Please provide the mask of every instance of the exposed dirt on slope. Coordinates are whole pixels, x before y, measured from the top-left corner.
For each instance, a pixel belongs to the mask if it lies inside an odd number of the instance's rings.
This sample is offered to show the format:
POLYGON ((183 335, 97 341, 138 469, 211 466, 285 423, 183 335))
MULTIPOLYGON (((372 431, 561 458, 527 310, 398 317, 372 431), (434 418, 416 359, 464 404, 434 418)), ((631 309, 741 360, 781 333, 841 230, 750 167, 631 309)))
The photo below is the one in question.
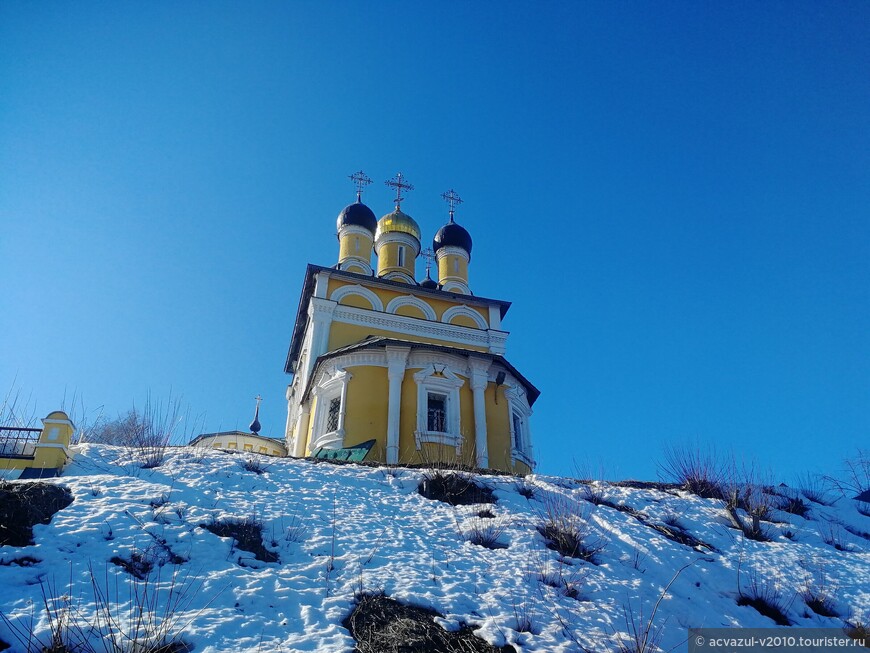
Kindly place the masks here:
POLYGON ((465 626, 457 631, 449 632, 434 622, 434 617, 441 616, 435 611, 400 603, 383 595, 367 595, 361 597, 352 612, 343 623, 357 643, 356 653, 517 653, 513 646, 495 647, 475 636, 471 627, 465 626))
POLYGON ((33 536, 32 527, 37 524, 48 524, 55 513, 69 506, 73 500, 73 496, 67 488, 43 482, 31 483, 0 483, 0 546, 6 545, 21 547, 33 544, 33 536))

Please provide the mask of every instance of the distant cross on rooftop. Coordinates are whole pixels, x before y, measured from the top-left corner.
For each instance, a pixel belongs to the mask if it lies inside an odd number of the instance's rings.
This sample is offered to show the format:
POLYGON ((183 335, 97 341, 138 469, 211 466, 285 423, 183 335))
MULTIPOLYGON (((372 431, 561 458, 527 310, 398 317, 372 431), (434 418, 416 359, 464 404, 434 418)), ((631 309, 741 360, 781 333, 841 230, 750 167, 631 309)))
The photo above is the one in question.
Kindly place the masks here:
POLYGON ((462 203, 462 199, 452 188, 444 193, 440 196, 447 202, 449 206, 449 210, 450 222, 453 222, 455 209, 457 205, 462 203))
POLYGON ((395 197, 396 210, 400 210, 400 205, 404 198, 402 195, 402 190, 413 190, 414 186, 405 180, 401 172, 398 172, 392 179, 385 181, 385 184, 396 189, 396 199, 395 197))
POLYGON ((357 190, 357 201, 361 202, 361 195, 364 187, 372 183, 372 181, 361 169, 348 177, 355 183, 357 190))
POLYGON ((426 248, 420 253, 426 260, 426 273, 427 277, 430 277, 430 270, 432 262, 436 257, 435 252, 430 248, 426 248))
POLYGON ((262 397, 258 394, 255 398, 255 399, 257 403, 257 408, 258 408, 262 400, 262 397))

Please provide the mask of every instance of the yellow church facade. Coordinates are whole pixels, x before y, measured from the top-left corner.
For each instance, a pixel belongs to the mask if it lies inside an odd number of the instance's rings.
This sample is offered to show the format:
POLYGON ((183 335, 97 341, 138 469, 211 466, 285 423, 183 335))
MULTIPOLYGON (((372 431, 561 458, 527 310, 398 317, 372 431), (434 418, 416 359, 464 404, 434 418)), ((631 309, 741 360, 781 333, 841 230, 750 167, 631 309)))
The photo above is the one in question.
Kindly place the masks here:
POLYGON ((357 202, 341 211, 337 220, 338 262, 333 268, 308 264, 285 369, 294 379, 287 389, 288 415, 285 434, 289 454, 301 457, 318 450, 351 447, 372 439, 375 443, 367 459, 393 464, 452 462, 520 474, 529 473, 535 465, 530 426, 531 409, 540 392, 504 357, 508 334, 501 325, 511 303, 473 295, 467 282, 472 243, 469 233, 454 221, 455 193, 444 194, 450 205, 450 220, 436 234, 429 254, 437 260, 438 280, 417 281, 415 267, 421 252, 421 231, 416 221, 401 210, 402 191, 411 187, 399 176, 387 183, 397 188, 396 208, 379 220, 360 200, 364 175, 358 173, 352 177, 358 184, 357 202))

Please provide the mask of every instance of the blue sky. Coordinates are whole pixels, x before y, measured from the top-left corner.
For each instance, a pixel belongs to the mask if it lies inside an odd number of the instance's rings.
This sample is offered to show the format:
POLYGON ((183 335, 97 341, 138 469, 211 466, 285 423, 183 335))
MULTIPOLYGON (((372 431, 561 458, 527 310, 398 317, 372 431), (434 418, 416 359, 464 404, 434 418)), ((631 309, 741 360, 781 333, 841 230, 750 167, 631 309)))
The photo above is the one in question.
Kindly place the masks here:
POLYGON ((330 265, 336 260, 335 216, 355 196, 346 175, 363 168, 375 181, 364 198, 378 215, 390 211, 390 190, 380 182, 401 170, 416 187, 403 205, 430 238, 447 217, 440 193, 452 186, 465 200, 456 217, 475 238, 470 284, 477 294, 510 300, 508 358, 543 390, 532 423, 541 472, 573 474, 575 465, 604 470, 607 476, 654 478, 664 445, 689 442, 737 452, 787 481, 801 470, 835 472, 843 458, 870 441, 870 39, 870 5, 864 2, 666 3, 59 3, 0 3, 0 279, 0 381, 32 398, 41 416, 77 392, 88 411, 123 412, 146 396, 182 395, 209 430, 246 427, 258 392, 265 435, 280 436, 286 418, 283 367, 306 262, 330 265))

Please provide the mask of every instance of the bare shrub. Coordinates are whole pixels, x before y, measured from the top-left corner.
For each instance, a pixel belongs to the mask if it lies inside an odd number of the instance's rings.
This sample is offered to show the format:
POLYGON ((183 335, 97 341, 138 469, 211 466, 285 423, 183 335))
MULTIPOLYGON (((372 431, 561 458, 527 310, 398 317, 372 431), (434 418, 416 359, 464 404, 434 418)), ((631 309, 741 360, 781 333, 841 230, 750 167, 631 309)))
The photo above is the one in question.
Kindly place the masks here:
POLYGON ((20 428, 32 428, 38 423, 36 415, 36 405, 30 394, 26 399, 22 398, 21 390, 16 386, 16 380, 13 381, 0 403, 0 426, 20 428))
POLYGON ((546 558, 541 561, 537 575, 538 580, 544 585, 555 589, 565 596, 577 600, 581 599, 581 591, 585 582, 585 576, 582 568, 553 562, 546 558))
POLYGON ((528 500, 532 500, 535 496, 536 492, 536 486, 530 481, 523 478, 519 478, 513 482, 513 487, 516 492, 528 500))
POLYGON ((42 607, 48 626, 49 632, 47 640, 35 637, 34 628, 34 621, 32 613, 28 625, 15 623, 0 611, 0 618, 25 653, 70 653, 81 650, 90 651, 85 633, 75 620, 75 607, 73 603, 73 589, 72 579, 69 581, 66 592, 59 592, 53 581, 39 580, 42 599, 42 607))
POLYGON ((581 504, 566 498, 550 496, 543 501, 543 508, 538 512, 539 520, 537 529, 544 539, 547 547, 564 557, 579 558, 597 565, 597 555, 607 546, 605 541, 592 535, 581 504))
POLYGON ((839 551, 844 552, 852 552, 856 550, 853 545, 844 534, 844 529, 840 523, 835 521, 829 521, 825 526, 820 526, 819 530, 820 536, 825 543, 839 551))
POLYGON ((182 639, 182 634, 198 616, 208 608, 211 602, 193 614, 188 614, 189 605, 202 586, 202 581, 188 583, 189 577, 174 573, 168 582, 160 582, 159 573, 143 579, 121 580, 117 575, 111 582, 107 569, 101 578, 89 567, 89 584, 94 596, 95 619, 87 622, 82 615, 88 612, 79 608, 84 600, 71 579, 62 593, 50 582, 40 581, 43 599, 42 607, 49 631, 48 639, 39 639, 34 631, 35 621, 32 614, 27 622, 13 621, 0 611, 0 619, 25 653, 187 653, 193 648, 182 639))
POLYGON ((778 510, 799 516, 808 519, 810 508, 797 491, 787 489, 778 494, 775 502, 775 506, 778 510))
POLYGON ((712 498, 719 499, 723 498, 723 487, 729 478, 729 467, 723 464, 712 448, 705 451, 687 446, 667 446, 664 453, 664 462, 659 465, 659 475, 664 480, 676 483, 683 489, 703 498, 712 498))
POLYGON ((242 468, 257 475, 261 475, 270 469, 275 461, 269 462, 265 456, 259 455, 249 455, 241 463, 242 468))
POLYGON ((695 563, 689 563, 678 570, 661 592, 648 619, 644 617, 642 607, 636 614, 630 604, 623 606, 623 615, 628 637, 617 637, 616 641, 619 653, 649 653, 660 650, 659 644, 664 634, 666 621, 660 624, 655 624, 655 619, 659 606, 667 595, 670 588, 683 571, 695 563))
POLYGON ((449 471, 441 469, 424 470, 422 479, 418 487, 419 494, 428 499, 441 501, 454 506, 496 502, 492 488, 479 483, 469 474, 458 471, 449 471))
POLYGON ((836 610, 833 599, 827 594, 817 592, 815 588, 807 587, 801 592, 801 596, 808 608, 817 614, 824 617, 838 617, 839 615, 836 610))
POLYGON ((762 615, 771 619, 779 626, 791 626, 791 622, 786 615, 787 605, 780 590, 774 581, 763 579, 753 572, 750 576, 748 584, 741 587, 738 575, 738 587, 739 593, 737 604, 741 606, 750 606, 762 615))
POLYGON ((855 457, 844 460, 843 474, 841 478, 831 477, 826 477, 827 481, 844 495, 849 498, 858 498, 869 497, 863 500, 870 501, 870 450, 864 449, 857 449, 855 457))
POLYGON ((491 517, 482 517, 477 513, 463 520, 459 525, 460 534, 463 539, 475 545, 491 549, 503 549, 508 547, 501 537, 512 522, 509 516, 501 516, 497 517, 490 512, 491 517))
POLYGON ((798 486, 802 495, 811 501, 820 505, 827 506, 832 506, 835 499, 831 496, 829 482, 825 477, 817 474, 807 473, 798 476, 798 486))
POLYGON ((108 561, 123 569, 131 575, 140 580, 145 580, 154 567, 154 556, 147 550, 143 551, 133 550, 127 557, 115 556, 108 561))
POLYGON ((844 622, 843 632, 850 638, 858 642, 865 647, 870 643, 870 625, 858 619, 849 619, 844 622))
POLYGON ((771 512, 775 499, 768 489, 768 485, 764 483, 754 464, 742 468, 740 472, 735 474, 724 488, 724 497, 726 501, 726 510, 733 526, 742 531, 745 537, 757 541, 770 541, 771 537, 766 529, 762 526, 761 522, 770 518, 771 512), (740 511, 746 514, 745 519, 740 511))
POLYGON ((357 597, 357 602, 350 614, 342 623, 356 642, 356 650, 360 653, 398 653, 408 651, 433 651, 476 653, 515 653, 513 646, 495 647, 476 637, 471 627, 465 626, 456 631, 446 631, 434 622, 434 618, 441 615, 430 609, 400 603, 382 594, 364 594, 357 597))
POLYGON ((160 569, 153 575, 141 579, 135 578, 121 587, 116 577, 112 587, 107 573, 100 580, 90 568, 90 577, 97 613, 95 628, 100 634, 102 645, 109 653, 186 653, 194 649, 181 637, 189 625, 220 595, 220 591, 202 608, 189 617, 188 610, 193 599, 202 588, 203 580, 191 580, 188 572, 180 573, 176 567, 167 583, 161 582, 160 569))
POLYGON ((252 517, 241 519, 231 519, 214 521, 203 525, 205 529, 220 537, 229 537, 234 539, 236 548, 253 554, 256 559, 268 563, 278 562, 278 555, 274 552, 267 550, 263 544, 262 532, 263 528, 262 522, 252 517))
POLYGON ((290 518, 289 524, 284 528, 282 520, 282 526, 284 530, 284 538, 286 542, 292 542, 297 543, 303 541, 307 529, 302 519, 295 512, 290 518))
POLYGON ((149 393, 141 410, 134 407, 124 415, 114 420, 101 419, 90 428, 83 438, 90 442, 123 446, 132 448, 141 467, 146 469, 160 466, 164 461, 168 447, 191 437, 196 429, 196 420, 191 421, 189 408, 184 407, 180 398, 170 396, 166 403, 154 400, 149 393))
POLYGON ((666 525, 680 530, 685 530, 680 520, 679 514, 675 512, 669 511, 664 515, 662 519, 662 523, 666 525))
POLYGON ((533 603, 530 596, 524 594, 512 595, 511 599, 512 605, 512 609, 514 616, 512 629, 519 633, 526 633, 537 634, 541 631, 535 626, 536 620, 533 608, 533 603))

